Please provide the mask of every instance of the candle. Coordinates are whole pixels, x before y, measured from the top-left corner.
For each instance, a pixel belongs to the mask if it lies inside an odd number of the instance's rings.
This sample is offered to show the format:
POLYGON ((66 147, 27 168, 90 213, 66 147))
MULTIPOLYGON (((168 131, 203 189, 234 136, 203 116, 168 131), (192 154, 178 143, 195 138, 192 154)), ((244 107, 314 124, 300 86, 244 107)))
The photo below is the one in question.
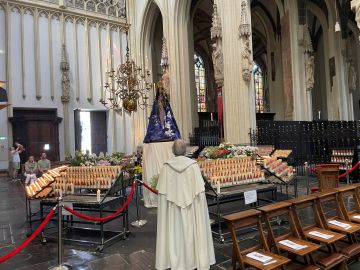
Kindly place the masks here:
POLYGON ((213 113, 211 113, 211 121, 215 121, 213 119, 213 113))
POLYGON ((318 114, 318 118, 320 121, 321 115, 321 111, 319 109, 318 114))
POLYGON ((97 189, 97 193, 96 194, 97 198, 97 202, 100 202, 100 189, 97 189))
POLYGON ((220 183, 221 182, 217 181, 217 193, 220 194, 220 183))

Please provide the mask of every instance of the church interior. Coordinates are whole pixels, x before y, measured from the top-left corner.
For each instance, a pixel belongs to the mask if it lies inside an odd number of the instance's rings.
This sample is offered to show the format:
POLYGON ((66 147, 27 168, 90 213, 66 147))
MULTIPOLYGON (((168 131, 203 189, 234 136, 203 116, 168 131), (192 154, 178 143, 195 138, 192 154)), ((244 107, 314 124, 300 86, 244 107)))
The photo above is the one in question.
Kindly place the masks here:
POLYGON ((291 269, 360 269, 360 63, 360 0, 0 0, 0 186, 0 270, 60 269, 89 270, 134 269, 170 269, 179 270, 202 269, 291 269))

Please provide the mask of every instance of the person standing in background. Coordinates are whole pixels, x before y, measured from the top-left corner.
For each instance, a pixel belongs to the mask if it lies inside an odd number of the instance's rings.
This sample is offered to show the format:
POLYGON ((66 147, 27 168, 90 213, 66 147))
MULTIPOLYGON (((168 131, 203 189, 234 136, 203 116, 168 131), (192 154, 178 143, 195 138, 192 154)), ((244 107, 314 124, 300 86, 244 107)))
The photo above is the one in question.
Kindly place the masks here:
POLYGON ((15 143, 16 152, 17 151, 20 153, 25 151, 25 148, 20 143, 16 142, 15 143))
POLYGON ((26 150, 24 146, 17 141, 16 140, 14 144, 15 150, 17 150, 20 156, 20 164, 24 164, 25 163, 27 158, 25 152, 26 150))
POLYGON ((34 161, 34 156, 29 156, 29 158, 27 162, 25 164, 25 174, 24 174, 26 178, 25 183, 26 185, 31 184, 35 181, 36 177, 36 173, 38 172, 38 167, 37 162, 34 161))
POLYGON ((50 160, 47 159, 47 157, 46 153, 42 153, 41 155, 41 159, 38 162, 38 171, 42 174, 49 170, 50 168, 51 170, 51 164, 50 160))
POLYGON ((19 168, 20 170, 20 157, 19 152, 15 147, 11 147, 10 151, 11 155, 11 157, 12 179, 13 181, 16 180, 18 173, 19 168))

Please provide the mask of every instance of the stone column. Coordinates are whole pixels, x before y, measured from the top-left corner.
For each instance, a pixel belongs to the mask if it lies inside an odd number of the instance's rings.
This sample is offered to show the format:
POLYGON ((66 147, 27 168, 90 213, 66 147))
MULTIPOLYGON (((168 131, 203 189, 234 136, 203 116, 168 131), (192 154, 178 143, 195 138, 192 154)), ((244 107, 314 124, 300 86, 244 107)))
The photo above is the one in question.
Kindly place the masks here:
POLYGON ((293 84, 292 61, 291 39, 290 26, 290 15, 288 10, 281 20, 281 29, 282 49, 282 53, 283 75, 283 85, 285 100, 285 120, 293 120, 294 116, 294 103, 293 84))
POLYGON ((61 59, 60 67, 61 73, 61 83, 62 91, 61 100, 63 105, 64 123, 64 146, 65 154, 70 152, 70 130, 69 113, 70 91, 69 68, 70 70, 69 64, 67 60, 66 47, 64 42, 62 46, 61 59))
POLYGON ((191 72, 193 72, 193 52, 189 43, 190 35, 192 35, 191 28, 192 21, 190 15, 190 9, 191 1, 187 0, 162 0, 163 5, 161 9, 163 13, 163 28, 167 43, 169 61, 170 93, 170 103, 176 120, 181 133, 182 138, 188 141, 189 133, 193 132, 193 127, 198 125, 195 84, 191 72))
POLYGON ((251 25, 251 21, 250 4, 248 0, 245 0, 247 5, 247 15, 250 32, 249 39, 240 38, 239 27, 241 23, 242 1, 236 0, 229 0, 223 1, 217 0, 216 3, 218 7, 222 23, 223 38, 222 39, 223 48, 224 68, 223 105, 224 103, 224 129, 225 141, 233 143, 246 143, 250 141, 248 133, 250 128, 255 128, 255 122, 254 95, 251 94, 253 80, 252 75, 249 82, 243 79, 247 77, 243 75, 245 61, 252 61, 251 25), (250 53, 248 59, 243 55, 250 53), (247 39, 249 42, 248 47, 246 43, 247 39))

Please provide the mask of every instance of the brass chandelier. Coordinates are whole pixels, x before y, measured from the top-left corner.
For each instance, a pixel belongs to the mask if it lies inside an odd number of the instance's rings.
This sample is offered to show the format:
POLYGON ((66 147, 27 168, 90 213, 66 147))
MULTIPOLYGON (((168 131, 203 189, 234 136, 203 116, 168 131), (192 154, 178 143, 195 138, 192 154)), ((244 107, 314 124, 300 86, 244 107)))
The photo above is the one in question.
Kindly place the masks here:
MULTIPOLYGON (((152 88, 152 84, 150 80, 151 71, 147 69, 144 69, 137 65, 134 61, 130 59, 130 53, 128 43, 128 38, 127 37, 126 57, 126 62, 121 64, 115 69, 112 67, 106 71, 105 76, 106 81, 104 85, 104 96, 99 100, 103 105, 109 109, 119 110, 124 109, 130 113, 137 110, 138 107, 144 109, 150 105, 148 104, 150 91, 152 88)), ((128 37, 127 31, 125 36, 128 37)))

